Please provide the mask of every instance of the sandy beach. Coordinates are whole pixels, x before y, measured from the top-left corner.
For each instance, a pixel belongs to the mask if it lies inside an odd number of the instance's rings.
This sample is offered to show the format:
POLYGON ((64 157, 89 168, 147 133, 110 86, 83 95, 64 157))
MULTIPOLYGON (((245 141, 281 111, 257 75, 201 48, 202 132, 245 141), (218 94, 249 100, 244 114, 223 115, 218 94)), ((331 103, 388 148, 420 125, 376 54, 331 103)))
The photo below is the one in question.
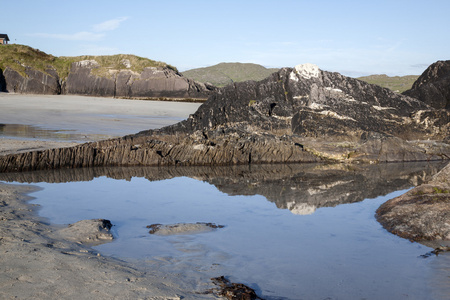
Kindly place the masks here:
MULTIPOLYGON (((60 226, 52 225, 45 219, 38 216, 37 207, 29 203, 30 195, 37 187, 0 183, 0 299, 197 299, 215 298, 214 295, 198 294, 212 287, 212 282, 202 282, 196 278, 184 278, 179 274, 166 274, 150 264, 142 265, 132 265, 117 259, 105 257, 80 241, 69 240, 60 226)), ((55 147, 65 147, 106 137, 115 137, 175 123, 193 113, 200 104, 109 99, 69 96, 37 96, 0 94, 0 124, 13 124, 34 126, 51 131, 64 130, 76 135, 74 139, 61 141, 51 136, 40 139, 27 136, 0 136, 0 155, 22 151, 38 150, 55 147)))
POLYGON ((196 103, 132 100, 75 96, 27 95, 0 93, 0 155, 12 153, 75 145, 80 143, 118 137, 139 132, 143 130, 159 128, 176 123, 186 118, 197 110, 200 104, 196 103))

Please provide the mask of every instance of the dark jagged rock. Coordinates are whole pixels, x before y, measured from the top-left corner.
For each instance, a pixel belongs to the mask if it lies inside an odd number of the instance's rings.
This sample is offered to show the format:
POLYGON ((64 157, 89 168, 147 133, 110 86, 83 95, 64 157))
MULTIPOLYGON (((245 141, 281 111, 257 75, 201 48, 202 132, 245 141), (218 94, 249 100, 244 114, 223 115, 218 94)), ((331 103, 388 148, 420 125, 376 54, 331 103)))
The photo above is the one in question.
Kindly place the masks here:
POLYGON ((308 64, 284 69, 259 82, 251 81, 230 85, 213 93, 197 112, 183 122, 157 130, 151 130, 117 139, 85 144, 74 147, 6 156, 0 158, 0 172, 60 168, 131 165, 214 165, 311 162, 325 161, 342 162, 386 162, 440 160, 450 158, 450 146, 446 141, 450 134, 450 111, 437 110, 414 98, 395 93, 389 90, 338 74, 322 71, 313 65, 308 64))
POLYGON ((450 245, 450 228, 449 224, 450 216, 450 165, 448 165, 432 178, 432 180, 415 188, 400 196, 390 200, 380 206, 376 213, 378 221, 389 231, 404 238, 432 245, 436 247, 442 245, 446 240, 447 246, 450 245), (433 244, 428 241, 438 241, 433 244))
POLYGON ((243 284, 230 282, 228 279, 223 276, 219 276, 221 277, 211 278, 212 282, 220 288, 216 289, 212 289, 210 292, 216 295, 225 297, 226 299, 233 300, 255 300, 259 299, 263 300, 263 298, 260 298, 253 289, 243 284))
POLYGON ((403 93, 403 94, 416 98, 437 109, 445 109, 450 110, 450 60, 445 61, 439 61, 428 67, 413 85, 411 89, 403 93))

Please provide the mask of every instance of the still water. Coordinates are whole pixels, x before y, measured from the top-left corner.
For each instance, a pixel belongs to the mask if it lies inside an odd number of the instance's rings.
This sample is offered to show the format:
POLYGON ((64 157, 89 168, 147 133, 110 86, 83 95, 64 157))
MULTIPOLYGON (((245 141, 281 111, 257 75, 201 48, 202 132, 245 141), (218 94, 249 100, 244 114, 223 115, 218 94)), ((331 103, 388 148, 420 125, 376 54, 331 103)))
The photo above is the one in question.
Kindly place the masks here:
POLYGON ((183 274, 186 279, 197 278, 205 282, 211 277, 224 275, 234 282, 241 282, 255 289, 265 299, 448 299, 450 256, 446 254, 425 259, 419 256, 431 251, 428 247, 402 239, 385 231, 375 219, 375 211, 384 202, 403 193, 411 187, 428 179, 440 169, 442 164, 392 164, 373 166, 276 165, 231 167, 151 168, 106 168, 8 174, 0 174, 0 181, 36 183, 42 190, 32 194, 36 198, 33 202, 41 205, 40 215, 57 224, 69 224, 83 219, 104 218, 112 221, 115 241, 94 247, 103 254, 156 268, 169 273, 183 274), (150 235, 146 226, 154 223, 171 224, 183 223, 210 222, 226 227, 204 233, 164 236, 150 235))

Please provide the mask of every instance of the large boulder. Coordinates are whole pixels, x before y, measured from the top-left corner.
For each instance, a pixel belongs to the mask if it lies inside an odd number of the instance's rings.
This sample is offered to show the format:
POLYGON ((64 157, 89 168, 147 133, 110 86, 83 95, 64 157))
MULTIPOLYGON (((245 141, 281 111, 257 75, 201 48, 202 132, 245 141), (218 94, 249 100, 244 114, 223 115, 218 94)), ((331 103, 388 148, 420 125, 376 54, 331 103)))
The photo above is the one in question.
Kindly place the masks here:
POLYGON ((450 165, 447 165, 427 183, 419 186, 398 197, 392 199, 381 205, 377 212, 377 219, 387 230, 404 238, 432 245, 436 247, 445 244, 450 245, 450 165), (429 241, 435 241, 433 244, 429 241))
POLYGON ((437 109, 445 109, 450 110, 450 60, 445 61, 438 61, 427 68, 414 84, 410 90, 404 92, 403 94, 416 98, 437 109))

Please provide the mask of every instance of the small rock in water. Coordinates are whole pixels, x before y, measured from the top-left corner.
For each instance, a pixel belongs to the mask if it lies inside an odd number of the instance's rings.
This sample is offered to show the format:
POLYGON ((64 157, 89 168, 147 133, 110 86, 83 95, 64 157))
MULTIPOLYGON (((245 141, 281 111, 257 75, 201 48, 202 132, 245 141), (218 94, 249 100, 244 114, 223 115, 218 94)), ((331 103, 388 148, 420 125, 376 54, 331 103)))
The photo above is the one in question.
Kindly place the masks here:
POLYGON ((211 278, 211 279, 215 285, 220 287, 217 289, 213 289, 208 291, 218 296, 222 296, 227 299, 234 300, 252 300, 259 299, 263 300, 263 298, 260 298, 253 289, 243 284, 239 283, 233 283, 231 282, 223 276, 219 276, 221 277, 211 278))
POLYGON ((91 220, 82 220, 70 225, 66 228, 59 231, 66 239, 76 242, 85 243, 90 243, 99 244, 113 239, 113 235, 110 231, 112 225, 110 221, 105 219, 93 219, 91 220))
POLYGON ((164 224, 152 224, 145 227, 151 229, 149 232, 150 234, 165 235, 192 234, 207 232, 211 231, 215 229, 226 227, 223 225, 219 225, 212 223, 199 222, 195 223, 181 223, 162 225, 164 224))

